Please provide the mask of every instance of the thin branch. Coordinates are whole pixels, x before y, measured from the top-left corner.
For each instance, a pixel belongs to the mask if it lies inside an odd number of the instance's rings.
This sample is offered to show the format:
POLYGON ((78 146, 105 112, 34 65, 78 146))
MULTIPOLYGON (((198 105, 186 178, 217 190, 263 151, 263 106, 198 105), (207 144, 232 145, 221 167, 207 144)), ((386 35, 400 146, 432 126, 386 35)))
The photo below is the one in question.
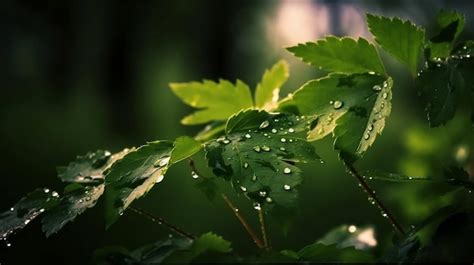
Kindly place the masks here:
POLYGON ((235 207, 225 194, 221 194, 222 197, 234 214, 240 222, 247 232, 257 246, 257 247, 262 248, 266 248, 255 232, 252 228, 246 221, 240 213, 238 208, 235 207))
POLYGON ((191 240, 194 240, 196 237, 184 231, 178 227, 166 221, 162 218, 160 216, 154 215, 136 207, 130 205, 127 209, 129 209, 139 215, 143 216, 151 221, 165 226, 174 232, 178 234, 191 240))
POLYGON ((352 176, 356 178, 360 185, 367 194, 369 197, 377 206, 381 211, 383 216, 387 218, 396 231, 402 235, 406 234, 403 228, 393 215, 377 196, 375 192, 369 185, 365 180, 353 166, 353 165, 349 164, 344 161, 345 162, 343 162, 348 171, 352 176))
POLYGON ((261 231, 263 240, 264 242, 264 246, 266 250, 269 250, 270 248, 266 231, 266 227, 264 217, 264 213, 262 208, 261 207, 258 211, 260 226, 261 231))
MULTIPOLYGON (((256 244, 258 248, 266 248, 266 243, 265 245, 263 244, 261 239, 258 237, 256 233, 250 225, 240 213, 238 208, 233 205, 233 204, 226 195, 222 193, 221 195, 224 200, 228 206, 232 211, 249 235, 254 243, 256 244)), ((205 178, 205 176, 199 172, 199 171, 196 167, 194 161, 191 159, 189 159, 189 165, 192 171, 198 175, 204 178, 205 178)))

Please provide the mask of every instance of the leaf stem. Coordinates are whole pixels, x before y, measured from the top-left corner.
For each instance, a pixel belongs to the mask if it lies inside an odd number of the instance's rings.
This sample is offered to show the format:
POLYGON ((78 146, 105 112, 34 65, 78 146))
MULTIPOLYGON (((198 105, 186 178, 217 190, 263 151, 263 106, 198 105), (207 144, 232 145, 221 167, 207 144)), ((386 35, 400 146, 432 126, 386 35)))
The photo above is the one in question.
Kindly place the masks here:
POLYGON ((264 245, 255 232, 252 228, 243 217, 240 213, 238 208, 235 207, 225 194, 221 194, 222 197, 234 214, 240 222, 247 232, 257 246, 257 247, 262 248, 266 248, 266 244, 264 245))
POLYGON ((343 160, 343 162, 348 172, 358 181, 360 185, 369 197, 377 206, 381 211, 383 216, 387 218, 393 227, 399 234, 403 235, 407 234, 406 233, 403 228, 393 215, 378 197, 374 191, 360 174, 354 167, 354 166, 348 163, 343 160))
MULTIPOLYGON (((228 206, 232 211, 242 225, 258 248, 264 248, 265 246, 262 242, 262 240, 258 237, 256 233, 250 225, 240 213, 238 208, 233 205, 233 204, 227 196, 223 193, 222 192, 221 196, 228 206)), ((195 165, 194 160, 190 159, 189 160, 189 165, 192 171, 193 171, 198 175, 205 178, 205 176, 197 169, 195 165)))
POLYGON ((184 231, 178 227, 166 221, 162 218, 160 216, 154 215, 145 211, 141 209, 130 205, 127 209, 129 209, 139 215, 143 216, 151 221, 165 226, 174 232, 178 234, 191 240, 194 240, 196 237, 184 231))
POLYGON ((264 212, 262 208, 261 207, 258 211, 260 226, 261 231, 263 240, 264 242, 264 247, 267 251, 270 249, 267 235, 265 222, 264 217, 264 212))

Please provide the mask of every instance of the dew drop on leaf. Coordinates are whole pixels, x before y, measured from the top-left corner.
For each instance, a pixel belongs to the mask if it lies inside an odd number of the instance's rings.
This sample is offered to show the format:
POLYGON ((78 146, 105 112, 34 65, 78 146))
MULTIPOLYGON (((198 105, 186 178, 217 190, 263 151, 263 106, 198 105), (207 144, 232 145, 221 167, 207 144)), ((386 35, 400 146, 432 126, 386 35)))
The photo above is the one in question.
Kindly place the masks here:
POLYGON ((336 110, 341 108, 343 106, 343 102, 338 100, 336 101, 335 101, 333 105, 334 109, 336 109, 336 110))
POLYGON ((47 188, 46 187, 43 191, 46 193, 49 193, 50 190, 47 188))
POLYGON ((198 179, 199 177, 199 176, 194 170, 193 172, 192 170, 191 175, 193 179, 198 179))
POLYGON ((292 128, 289 128, 288 131, 289 133, 293 133, 296 131, 292 128))
POLYGON ((385 100, 388 96, 388 95, 385 91, 382 96, 385 100))
POLYGON ((285 168, 284 168, 283 172, 286 174, 290 174, 291 173, 291 169, 287 167, 285 168))
POLYGON ((291 186, 287 184, 286 183, 283 187, 284 190, 289 191, 291 188, 291 186))
POLYGON ((248 168, 249 165, 246 161, 244 164, 244 168, 248 168))
POLYGON ((262 150, 266 152, 268 152, 272 149, 268 146, 265 145, 261 147, 262 150))
POLYGON ((260 146, 256 146, 252 148, 254 149, 253 150, 258 153, 260 153, 261 149, 260 146))
POLYGON ((364 139, 367 140, 370 138, 370 134, 369 133, 365 133, 367 134, 364 134, 364 139))
POLYGON ((270 124, 268 120, 266 120, 262 122, 259 127, 261 129, 267 128, 270 124))
POLYGON ((244 192, 248 191, 247 190, 247 188, 243 186, 240 186, 240 189, 244 192))
POLYGON ((287 142, 286 141, 286 138, 282 138, 279 140, 283 143, 287 142))
POLYGON ((250 139, 251 137, 251 135, 247 133, 246 135, 245 133, 245 138, 250 139))
POLYGON ((253 207, 254 209, 259 211, 260 209, 261 211, 261 207, 260 203, 255 202, 253 205, 253 207))
POLYGON ((372 89, 375 91, 381 91, 382 89, 383 88, 379 85, 374 85, 372 89))
POLYGON ((266 191, 260 191, 259 194, 259 196, 264 197, 266 197, 267 193, 266 191))
POLYGON ((266 199, 265 199, 267 203, 272 203, 273 201, 271 197, 266 197, 266 199))
POLYGON ((277 129, 274 128, 270 131, 273 133, 277 133, 277 129))

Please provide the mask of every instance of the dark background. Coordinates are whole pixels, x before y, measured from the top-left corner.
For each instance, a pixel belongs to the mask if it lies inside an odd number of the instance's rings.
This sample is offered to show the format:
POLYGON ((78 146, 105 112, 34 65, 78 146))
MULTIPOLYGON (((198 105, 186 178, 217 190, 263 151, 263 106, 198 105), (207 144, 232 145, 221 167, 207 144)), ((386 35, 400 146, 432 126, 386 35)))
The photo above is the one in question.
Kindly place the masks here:
MULTIPOLYGON (((168 82, 225 78, 233 81, 239 77, 254 88, 264 70, 282 57, 290 61, 291 75, 281 94, 293 91, 309 79, 324 75, 290 56, 284 47, 322 37, 327 34, 371 37, 366 28, 364 14, 370 12, 407 18, 426 27, 428 37, 434 33, 436 14, 440 8, 456 9, 466 14, 466 29, 461 38, 473 38, 474 24, 472 1, 337 1, 183 1, 17 1, 5 0, 0 3, 0 82, 1 86, 0 129, 0 211, 6 210, 22 196, 38 187, 51 187, 59 191, 64 187, 56 177, 55 166, 65 165, 77 155, 101 148, 113 151, 158 139, 173 139, 181 134, 193 135, 201 128, 180 126, 179 120, 191 110, 180 102, 168 89, 168 82)), ((393 113, 383 134, 357 167, 364 169, 379 169, 419 176, 436 175, 446 163, 472 164, 473 137, 466 134, 471 124, 462 110, 445 128, 428 129, 423 108, 406 70, 382 53, 390 72, 395 78, 393 113)), ((315 144, 325 163, 305 167, 305 184, 301 192, 301 212, 286 237, 270 219, 271 244, 277 249, 290 248, 297 249, 313 241, 330 229, 341 224, 373 225, 380 245, 390 240, 390 225, 368 201, 353 179, 343 170, 328 138, 315 144)), ((169 231, 132 213, 126 213, 110 230, 104 231, 103 211, 99 205, 83 214, 59 233, 47 239, 43 235, 38 221, 9 239, 12 247, 0 246, 0 264, 87 264, 96 248, 107 245, 122 245, 132 249, 167 236, 169 231)), ((195 235, 212 230, 233 242, 234 248, 241 253, 254 252, 254 247, 242 228, 222 201, 210 202, 195 188, 188 167, 184 164, 171 169, 165 180, 135 204, 161 216, 195 235)), ((374 183, 380 196, 393 210, 405 226, 415 223, 450 201, 449 196, 440 196, 435 191, 444 188, 426 184, 410 185, 387 183, 374 183)), ((237 198, 229 191, 234 201, 256 226, 256 215, 246 198, 237 198)), ((202 171, 208 172, 202 160, 197 161, 202 171)))

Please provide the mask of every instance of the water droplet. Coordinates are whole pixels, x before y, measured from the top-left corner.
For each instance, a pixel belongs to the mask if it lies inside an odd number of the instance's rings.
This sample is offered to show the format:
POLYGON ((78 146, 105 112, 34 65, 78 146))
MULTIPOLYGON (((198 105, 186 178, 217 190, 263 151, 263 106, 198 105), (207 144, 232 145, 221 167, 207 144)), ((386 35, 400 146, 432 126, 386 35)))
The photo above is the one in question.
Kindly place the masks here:
POLYGON ((382 216, 385 218, 389 217, 388 216, 387 213, 383 212, 381 212, 382 216))
POLYGON ((234 209, 235 212, 239 212, 239 209, 237 208, 234 209))
POLYGON ((285 167, 283 171, 285 174, 290 174, 291 173, 291 169, 287 167, 285 167))
POLYGON ((244 168, 248 168, 249 165, 246 161, 244 164, 244 168))
POLYGON ((229 144, 231 141, 228 139, 224 139, 222 142, 222 143, 227 144, 229 144))
POLYGON ((266 152, 268 152, 272 149, 268 146, 264 145, 264 147, 263 145, 261 149, 266 152))
POLYGON ((262 150, 261 149, 260 146, 256 146, 252 148, 254 149, 253 150, 258 153, 262 150))
POLYGON ((26 225, 30 222, 30 219, 26 219, 24 222, 25 226, 26 225))
POLYGON ((252 179, 253 183, 254 182, 258 179, 257 178, 256 174, 253 174, 252 179))
POLYGON ((288 131, 289 133, 293 133, 296 131, 292 128, 289 128, 288 131))
POLYGON ((244 192, 248 191, 247 190, 247 188, 243 186, 240 186, 240 189, 244 192))
POLYGON ((279 119, 274 119, 275 122, 279 122, 279 119))
POLYGON ((368 129, 369 131, 373 131, 374 128, 373 124, 369 124, 368 129))
POLYGON ((6 245, 7 247, 11 247, 13 245, 9 242, 7 242, 6 245))
POLYGON ((266 120, 262 122, 259 127, 261 129, 267 128, 270 124, 268 120, 266 120))
POLYGON ((289 139, 289 142, 293 142, 293 139, 289 139))
POLYGON ((338 100, 336 101, 335 101, 333 105, 334 109, 336 109, 336 110, 341 108, 343 106, 343 102, 338 100))
POLYGON ((357 228, 355 225, 351 225, 348 227, 348 231, 351 233, 352 233, 356 232, 357 228))
POLYGON ((329 104, 332 105, 334 104, 334 101, 330 100, 332 101, 329 101, 329 104))
POLYGON ((372 71, 367 72, 371 75, 375 75, 375 73, 376 72, 372 71))
POLYGON ((159 159, 159 160, 155 162, 154 166, 157 167, 163 167, 167 165, 168 165, 168 164, 170 160, 170 156, 166 156, 159 159))
POLYGON ((245 133, 245 138, 250 139, 251 137, 251 135, 247 133, 246 135, 245 133))
POLYGON ((284 190, 289 191, 291 188, 291 186, 287 184, 286 183, 283 187, 284 190))
POLYGON ((51 195, 53 195, 51 196, 56 198, 60 196, 59 195, 58 192, 54 191, 53 191, 51 195))
POLYGON ((266 197, 266 199, 265 199, 267 203, 272 203, 273 201, 271 197, 266 197))
POLYGON ((11 206, 10 211, 14 211, 15 210, 13 206, 12 208, 11 206))
POLYGON ((268 135, 268 133, 264 133, 264 136, 267 137, 268 135))
POLYGON ((385 91, 382 96, 385 100, 388 96, 388 95, 385 91))
POLYGON ((284 147, 280 147, 279 150, 283 151, 287 151, 286 150, 284 147))
POLYGON ((370 138, 370 134, 368 133, 367 132, 364 136, 364 139, 367 140, 370 138))
POLYGON ((283 144, 284 142, 285 144, 286 140, 285 138, 281 138, 280 140, 283 144))
POLYGON ((47 188, 46 187, 43 191, 46 193, 49 193, 50 190, 47 188))
POLYGON ((43 208, 42 208, 38 211, 41 213, 42 213, 46 210, 43 208))
POLYGON ((255 202, 253 205, 253 208, 256 210, 260 211, 261 209, 261 205, 259 203, 255 202))
POLYGON ((277 133, 277 129, 274 128, 270 131, 273 133, 277 133))
POLYGON ((195 171, 191 171, 191 175, 193 179, 198 179, 199 177, 199 176, 195 171))
POLYGON ((382 89, 383 88, 379 85, 374 85, 372 89, 375 91, 381 91, 382 89))
POLYGON ((259 196, 264 197, 266 197, 267 193, 266 191, 259 191, 259 196))

